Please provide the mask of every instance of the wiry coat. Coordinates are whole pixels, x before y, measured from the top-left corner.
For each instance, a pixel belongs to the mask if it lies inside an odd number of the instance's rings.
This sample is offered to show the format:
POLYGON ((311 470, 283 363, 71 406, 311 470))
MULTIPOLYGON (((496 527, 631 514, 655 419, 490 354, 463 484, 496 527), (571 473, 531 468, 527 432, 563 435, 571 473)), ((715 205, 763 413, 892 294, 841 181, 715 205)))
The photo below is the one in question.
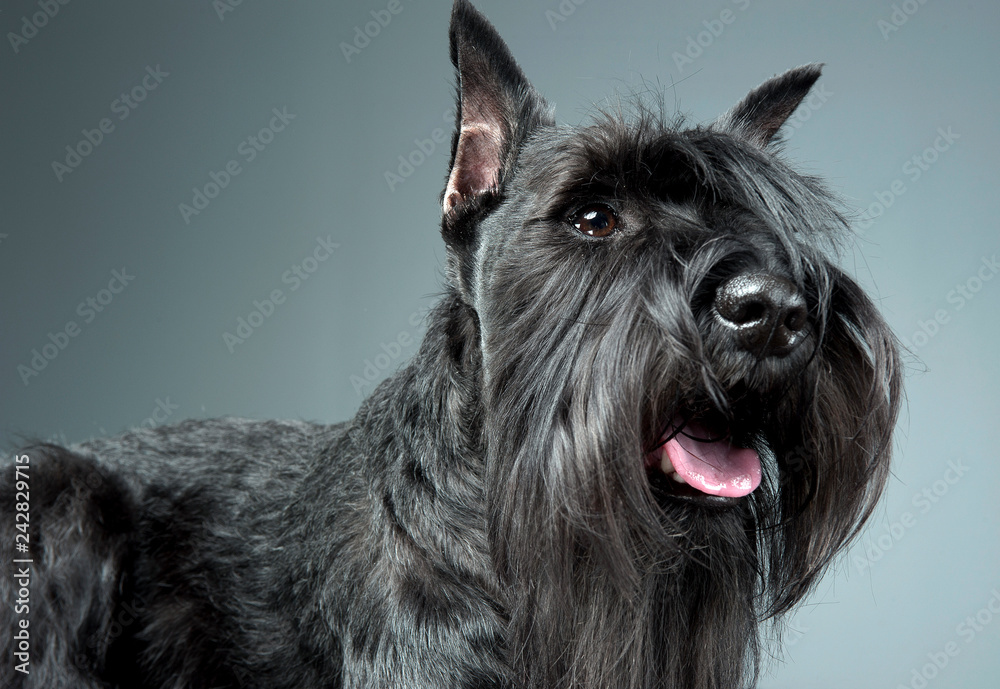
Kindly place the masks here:
MULTIPOLYGON (((901 393, 895 338, 859 286, 830 262, 829 249, 847 226, 820 182, 793 172, 773 151, 773 138, 820 73, 808 66, 767 82, 713 126, 685 129, 639 108, 634 115, 609 114, 582 128, 558 127, 492 28, 465 0, 457 0, 450 42, 459 77, 459 116, 443 203, 449 281, 414 360, 373 392, 352 421, 334 426, 237 420, 199 421, 90 441, 67 450, 49 445, 31 447, 31 674, 0 665, 0 684, 18 689, 346 688, 457 689, 735 688, 754 684, 760 650, 759 627, 791 610, 869 515, 887 476, 890 439, 901 393), (677 498, 643 462, 680 413, 718 416, 734 441, 760 453, 762 484, 745 498, 712 502, 677 498), (793 285, 808 307, 806 342, 781 357, 754 355, 736 346, 713 312, 713 296, 730 275, 763 270, 793 285), (614 210, 618 225, 609 237, 584 236, 570 222, 581 206, 596 203, 614 210)), ((12 560, 15 489, 10 467, 0 479, 0 558, 12 560)), ((12 658, 12 609, 0 611, 3 658, 12 658)), ((6 604, 17 593, 3 577, 0 592, 6 604)))

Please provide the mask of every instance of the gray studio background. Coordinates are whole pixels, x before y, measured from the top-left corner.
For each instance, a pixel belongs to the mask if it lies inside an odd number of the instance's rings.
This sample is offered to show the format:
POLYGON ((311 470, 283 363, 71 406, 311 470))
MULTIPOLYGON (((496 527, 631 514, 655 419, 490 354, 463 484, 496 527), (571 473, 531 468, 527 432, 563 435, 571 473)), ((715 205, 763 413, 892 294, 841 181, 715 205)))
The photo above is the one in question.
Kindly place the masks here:
MULTIPOLYGON (((448 132, 453 88, 446 46, 448 1, 400 0, 397 14, 384 13, 390 2, 67 2, 43 22, 37 2, 17 0, 2 4, 0 131, 0 440, 7 449, 24 434, 72 442, 137 426, 219 414, 337 421, 351 415, 372 384, 406 361, 422 332, 422 315, 440 288, 443 248, 437 235, 438 199, 448 157, 434 130, 448 132), (357 35, 374 17, 391 18, 367 44, 357 35), (230 160, 240 168, 225 184, 230 160), (276 288, 285 299, 267 306, 276 288), (215 197, 196 200, 194 187, 215 197)), ((566 122, 578 122, 611 90, 661 89, 697 122, 714 118, 761 80, 794 65, 823 60, 822 92, 794 118, 786 152, 805 169, 822 175, 859 211, 863 232, 844 265, 876 293, 890 322, 911 345, 905 412, 897 435, 898 459, 886 499, 867 531, 792 623, 788 649, 761 682, 766 689, 927 688, 996 689, 1000 682, 1000 460, 998 226, 998 4, 935 0, 822 2, 550 0, 546 2, 479 0, 535 84, 566 122)))

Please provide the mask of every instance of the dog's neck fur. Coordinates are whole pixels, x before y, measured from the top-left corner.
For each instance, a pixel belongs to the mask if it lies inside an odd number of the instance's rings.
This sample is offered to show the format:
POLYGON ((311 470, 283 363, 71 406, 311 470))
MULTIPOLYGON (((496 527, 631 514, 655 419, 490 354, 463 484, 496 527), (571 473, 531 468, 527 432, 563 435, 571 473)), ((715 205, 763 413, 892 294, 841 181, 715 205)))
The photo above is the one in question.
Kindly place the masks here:
POLYGON ((403 540, 435 565, 457 566, 489 579, 484 524, 466 524, 472 533, 454 527, 467 520, 467 514, 483 514, 485 477, 481 390, 481 360, 475 314, 451 288, 428 316, 428 329, 419 349, 407 366, 377 388, 358 411, 349 434, 363 455, 379 459, 361 468, 370 482, 385 492, 382 508, 391 522, 404 531, 403 540), (432 502, 434 509, 427 509, 427 503, 414 501, 414 492, 432 502), (406 489, 386 477, 402 475, 406 489))

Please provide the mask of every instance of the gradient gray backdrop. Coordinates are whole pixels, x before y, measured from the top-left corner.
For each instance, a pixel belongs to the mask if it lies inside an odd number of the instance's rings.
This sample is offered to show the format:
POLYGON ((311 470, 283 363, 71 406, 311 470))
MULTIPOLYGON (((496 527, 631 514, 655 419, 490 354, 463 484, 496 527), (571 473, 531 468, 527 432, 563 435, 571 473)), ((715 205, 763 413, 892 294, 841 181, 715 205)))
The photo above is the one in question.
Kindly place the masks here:
MULTIPOLYGON (((218 415, 339 420, 351 415, 374 379, 386 376, 414 352, 424 311, 440 289, 443 250, 437 231, 447 147, 434 143, 435 129, 447 131, 453 88, 446 46, 448 1, 400 0, 401 10, 358 52, 343 50, 389 1, 267 3, 176 2, 71 1, 44 18, 36 1, 16 0, 0 9, 2 216, 0 231, 0 440, 7 449, 23 434, 74 441, 139 425, 218 415), (233 159, 242 171, 188 224, 179 209, 233 159), (286 299, 232 353, 223 338, 278 288, 286 299), (60 182, 52 167, 105 118, 115 127, 60 182), (250 163, 237 148, 273 120, 273 107, 295 116, 250 163), (315 271, 295 291, 282 275, 304 262, 315 271), (135 88, 145 98, 121 121, 119 95, 135 88), (24 381, 20 372, 51 341, 45 367, 24 381), (326 260, 310 261, 318 237, 339 245, 326 260), (116 294, 101 292, 121 270, 135 278, 116 294), (390 189, 385 172, 400 173, 400 155, 417 163, 390 189), (86 301, 112 298, 98 314, 86 301), (71 319, 80 330, 60 336, 71 319)), ((659 2, 480 0, 479 7, 495 22, 536 87, 554 103, 561 121, 580 122, 612 90, 664 89, 667 103, 707 122, 773 73, 810 61, 826 62, 821 95, 799 111, 786 152, 806 170, 822 174, 857 210, 865 229, 844 265, 875 293, 891 325, 911 343, 906 407, 896 438, 898 457, 886 499, 869 529, 793 621, 792 643, 761 684, 768 689, 927 688, 996 689, 1000 684, 1000 404, 997 397, 1000 281, 988 265, 1000 251, 997 213, 1000 5, 987 1, 659 2)))

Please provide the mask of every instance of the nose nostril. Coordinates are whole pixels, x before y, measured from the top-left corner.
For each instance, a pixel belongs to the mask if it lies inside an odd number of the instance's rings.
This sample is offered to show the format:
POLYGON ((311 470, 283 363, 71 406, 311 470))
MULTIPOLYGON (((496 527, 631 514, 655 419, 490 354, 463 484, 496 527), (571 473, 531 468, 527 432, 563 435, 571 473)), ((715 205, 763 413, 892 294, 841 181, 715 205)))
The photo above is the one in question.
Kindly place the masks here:
POLYGON ((801 307, 792 307, 787 314, 783 322, 784 327, 793 332, 797 332, 804 329, 807 321, 807 314, 805 308, 801 307))
POLYGON ((731 321, 740 325, 756 322, 765 318, 768 310, 766 305, 758 301, 743 303, 739 306, 731 321))

